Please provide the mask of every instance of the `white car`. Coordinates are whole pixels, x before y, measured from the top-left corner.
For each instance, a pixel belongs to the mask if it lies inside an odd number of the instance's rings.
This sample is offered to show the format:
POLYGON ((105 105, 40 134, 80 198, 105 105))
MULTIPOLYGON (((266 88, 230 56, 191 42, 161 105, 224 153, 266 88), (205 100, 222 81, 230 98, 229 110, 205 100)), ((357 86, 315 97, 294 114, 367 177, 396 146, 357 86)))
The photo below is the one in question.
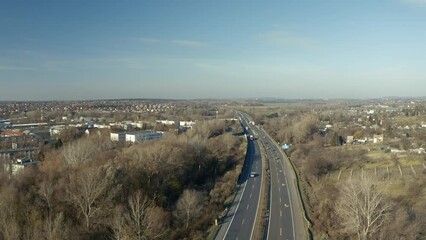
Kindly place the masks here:
POLYGON ((251 172, 250 175, 250 177, 256 177, 258 175, 257 172, 251 172))

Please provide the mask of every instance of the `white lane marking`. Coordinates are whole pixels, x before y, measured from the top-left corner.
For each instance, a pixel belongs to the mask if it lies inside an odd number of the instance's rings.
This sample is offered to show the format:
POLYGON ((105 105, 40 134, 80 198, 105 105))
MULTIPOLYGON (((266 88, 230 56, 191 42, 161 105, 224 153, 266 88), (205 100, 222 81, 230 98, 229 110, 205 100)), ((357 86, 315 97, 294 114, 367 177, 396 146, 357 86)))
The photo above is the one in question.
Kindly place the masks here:
MULTIPOLYGON (((243 191, 242 192, 236 208, 233 214, 230 222, 224 236, 226 237, 231 226, 233 221, 236 214, 235 214, 238 210, 239 206, 241 202, 242 196, 244 195, 245 189, 247 185, 247 183, 244 183, 243 191)), ((237 197, 238 193, 237 194, 235 197, 237 197)), ((238 186, 241 187, 241 186, 242 185, 238 186)), ((239 189, 238 190, 239 192, 239 189)))
POLYGON ((242 220, 242 226, 244 223, 245 219, 242 220))
POLYGON ((280 193, 280 188, 278 188, 278 189, 280 193))
POLYGON ((250 195, 250 199, 252 196, 252 192, 250 195))
POLYGON ((254 185, 252 185, 252 190, 254 187, 254 185))
MULTIPOLYGON (((295 232, 294 219, 292 207, 290 207, 290 211, 292 220, 292 225, 293 235, 293 239, 295 239, 295 232)), ((289 197, 288 196, 289 201, 289 205, 292 205, 292 201, 290 195, 289 188, 287 188, 288 195, 289 197)), ((284 179, 285 179, 286 184, 288 184, 286 176, 284 179)), ((285 176, 285 173, 284 174, 285 176)))
POLYGON ((280 204, 282 202, 280 197, 279 201, 280 199, 280 204))
POLYGON ((280 217, 282 217, 282 211, 280 209, 280 217))
POLYGON ((282 228, 280 228, 280 236, 282 236, 282 228))
POLYGON ((249 204, 248 204, 246 209, 249 209, 249 204))

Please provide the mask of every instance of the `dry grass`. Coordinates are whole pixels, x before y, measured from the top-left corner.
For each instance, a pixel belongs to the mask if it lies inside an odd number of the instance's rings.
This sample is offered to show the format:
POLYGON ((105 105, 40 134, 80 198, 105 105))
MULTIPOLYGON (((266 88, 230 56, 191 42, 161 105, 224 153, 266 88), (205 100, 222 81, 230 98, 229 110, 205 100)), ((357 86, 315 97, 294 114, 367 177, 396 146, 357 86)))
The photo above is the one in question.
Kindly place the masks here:
POLYGON ((404 183, 396 183, 394 184, 384 184, 383 183, 382 188, 385 194, 394 198, 396 198, 403 195, 407 192, 407 189, 404 183))
POLYGON ((399 160, 399 161, 402 167, 403 166, 411 166, 409 165, 417 166, 421 166, 423 162, 423 160, 419 157, 406 157, 408 158, 404 159, 399 160))

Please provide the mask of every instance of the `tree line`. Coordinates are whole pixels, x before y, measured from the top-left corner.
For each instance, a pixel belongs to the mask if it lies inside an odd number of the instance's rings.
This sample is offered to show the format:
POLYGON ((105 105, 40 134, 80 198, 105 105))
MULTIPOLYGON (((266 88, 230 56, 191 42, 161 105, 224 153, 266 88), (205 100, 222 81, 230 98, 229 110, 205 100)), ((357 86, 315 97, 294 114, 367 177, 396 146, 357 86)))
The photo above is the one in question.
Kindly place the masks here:
MULTIPOLYGON (((310 221, 311 219, 314 239, 424 239, 426 235, 426 216, 424 196, 426 186, 425 175, 426 171, 418 175, 414 181, 403 181, 398 187, 402 185, 402 189, 393 189, 392 185, 388 186, 375 177, 366 175, 354 176, 345 181, 338 181, 327 176, 341 169, 351 168, 360 166, 364 163, 372 162, 368 154, 369 149, 352 147, 339 147, 342 143, 341 135, 360 135, 346 123, 352 122, 355 116, 353 113, 341 111, 340 107, 324 105, 320 107, 292 107, 277 109, 272 109, 279 113, 272 116, 266 111, 260 112, 252 111, 257 123, 261 123, 263 128, 280 143, 292 143, 291 147, 287 152, 296 167, 301 180, 301 186, 303 190, 303 197, 310 221), (325 122, 329 123, 334 126, 326 134, 321 134, 320 130, 325 122), (398 192, 402 190, 403 194, 394 194, 398 192), (339 130, 336 126, 341 126, 339 130)), ((384 121, 383 127, 391 124, 384 121)), ((397 143, 404 145, 403 141, 397 143)), ((376 133, 365 131, 369 134, 376 133)))
POLYGON ((216 120, 212 121, 199 122, 194 129, 179 135, 171 134, 163 139, 129 146, 112 143, 107 136, 82 137, 76 140, 66 142, 59 148, 45 149, 42 155, 43 159, 37 169, 28 169, 12 177, 6 172, 0 172, 0 239, 138 239, 205 239, 211 226, 224 209, 225 202, 232 193, 237 179, 237 170, 242 163, 245 150, 244 138, 237 134, 243 130, 237 123, 216 120))

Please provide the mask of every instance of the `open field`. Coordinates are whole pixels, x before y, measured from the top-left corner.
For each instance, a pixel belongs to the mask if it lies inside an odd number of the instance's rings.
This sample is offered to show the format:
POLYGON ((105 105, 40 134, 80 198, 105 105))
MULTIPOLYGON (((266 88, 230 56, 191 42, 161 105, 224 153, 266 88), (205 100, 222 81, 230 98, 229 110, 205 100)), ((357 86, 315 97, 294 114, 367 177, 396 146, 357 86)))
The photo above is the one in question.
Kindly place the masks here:
POLYGON ((357 145, 343 146, 343 148, 349 151, 358 150, 363 150, 367 151, 365 160, 355 162, 347 161, 337 170, 328 173, 325 177, 329 179, 335 179, 338 181, 343 181, 352 177, 358 177, 364 174, 374 175, 374 176, 383 181, 398 180, 408 178, 415 178, 413 179, 421 178, 426 172, 426 165, 424 159, 424 155, 419 154, 403 153, 399 154, 387 153, 379 148, 378 145, 373 145, 357 145))

